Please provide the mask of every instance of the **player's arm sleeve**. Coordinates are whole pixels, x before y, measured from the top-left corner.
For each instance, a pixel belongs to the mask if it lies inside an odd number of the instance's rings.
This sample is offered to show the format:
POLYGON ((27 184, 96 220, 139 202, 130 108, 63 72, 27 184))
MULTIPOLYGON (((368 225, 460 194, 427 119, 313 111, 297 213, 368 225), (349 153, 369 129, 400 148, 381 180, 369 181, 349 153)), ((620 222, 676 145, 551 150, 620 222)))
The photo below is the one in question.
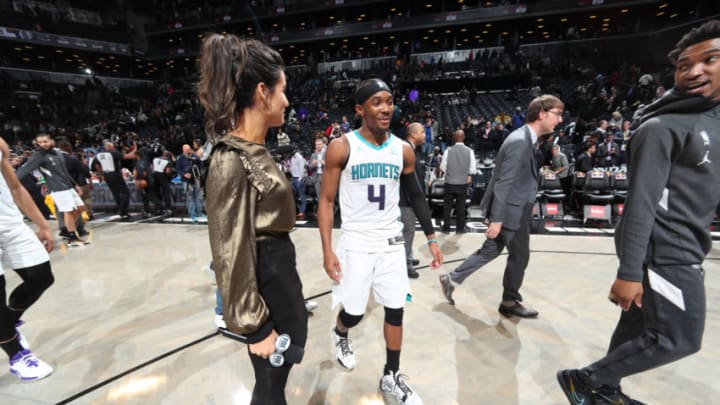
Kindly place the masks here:
POLYGON ((681 141, 672 130, 655 119, 645 123, 633 137, 630 143, 630 156, 628 178, 629 186, 620 225, 617 230, 615 241, 620 263, 617 274, 618 279, 640 282, 643 278, 643 263, 647 256, 649 244, 657 210, 666 210, 668 197, 666 187, 671 169, 674 150, 680 150, 681 141))
POLYGON ((208 210, 208 230, 217 283, 223 302, 223 316, 230 331, 247 336, 248 343, 257 343, 269 335, 274 327, 274 323, 269 320, 270 311, 260 293, 257 280, 257 258, 255 228, 255 213, 257 208, 258 190, 250 184, 246 169, 237 155, 239 152, 228 150, 218 150, 213 155, 213 161, 209 167, 206 185, 206 202, 208 210))
POLYGON ((401 175, 401 186, 407 193, 410 205, 413 209, 417 218, 420 223, 425 235, 430 235, 434 233, 434 227, 432 223, 430 212, 426 199, 415 173, 411 171, 411 173, 401 175))

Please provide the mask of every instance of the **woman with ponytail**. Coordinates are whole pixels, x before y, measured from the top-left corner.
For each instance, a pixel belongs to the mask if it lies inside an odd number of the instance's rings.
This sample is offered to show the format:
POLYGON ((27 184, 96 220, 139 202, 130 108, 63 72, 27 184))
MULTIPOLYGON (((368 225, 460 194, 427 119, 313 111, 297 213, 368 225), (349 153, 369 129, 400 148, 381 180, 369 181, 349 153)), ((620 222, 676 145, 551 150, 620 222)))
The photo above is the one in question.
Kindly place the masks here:
POLYGON ((266 149, 265 140, 269 128, 282 126, 288 101, 284 92, 286 83, 283 60, 277 51, 256 40, 244 40, 232 35, 209 34, 204 38, 199 63, 200 79, 197 93, 205 110, 207 135, 214 143, 206 176, 206 198, 210 243, 217 282, 222 298, 225 321, 230 332, 245 335, 256 380, 251 404, 286 404, 284 390, 292 363, 300 361, 307 336, 307 317, 300 279, 295 266, 295 248, 287 233, 295 226, 294 200, 291 186, 266 149), (276 340, 279 335, 289 335, 294 353, 292 357, 287 351, 281 366, 273 365, 267 360, 276 352, 276 340))

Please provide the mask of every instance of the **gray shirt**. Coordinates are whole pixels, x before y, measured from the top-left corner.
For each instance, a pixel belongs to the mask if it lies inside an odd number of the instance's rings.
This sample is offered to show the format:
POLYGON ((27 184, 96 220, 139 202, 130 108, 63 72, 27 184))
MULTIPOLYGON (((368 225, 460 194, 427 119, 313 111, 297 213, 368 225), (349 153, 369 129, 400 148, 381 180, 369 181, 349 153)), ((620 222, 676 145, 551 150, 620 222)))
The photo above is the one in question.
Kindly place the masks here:
POLYGON ((566 169, 556 174, 560 178, 564 178, 568 176, 569 168, 569 163, 567 157, 561 151, 557 155, 553 156, 551 162, 552 168, 555 172, 564 167, 566 169))

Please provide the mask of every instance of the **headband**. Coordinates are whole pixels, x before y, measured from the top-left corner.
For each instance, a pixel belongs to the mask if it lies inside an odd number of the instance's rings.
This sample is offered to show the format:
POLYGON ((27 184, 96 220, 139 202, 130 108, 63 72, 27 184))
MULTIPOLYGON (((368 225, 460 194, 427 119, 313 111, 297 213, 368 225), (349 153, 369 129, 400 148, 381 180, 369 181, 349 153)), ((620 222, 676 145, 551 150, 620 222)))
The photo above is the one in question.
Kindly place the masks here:
POLYGON ((380 91, 386 91, 392 95, 392 92, 388 85, 383 81, 379 79, 370 79, 361 83, 355 92, 355 100, 356 104, 362 104, 368 99, 376 93, 380 91))

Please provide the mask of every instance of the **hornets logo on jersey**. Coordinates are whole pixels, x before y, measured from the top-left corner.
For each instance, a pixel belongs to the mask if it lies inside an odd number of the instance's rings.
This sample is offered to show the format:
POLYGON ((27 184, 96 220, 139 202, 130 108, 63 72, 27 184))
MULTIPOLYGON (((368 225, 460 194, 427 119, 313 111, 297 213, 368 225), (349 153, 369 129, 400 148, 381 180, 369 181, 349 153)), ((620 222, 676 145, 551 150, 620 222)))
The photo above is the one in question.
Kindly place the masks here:
POLYGON ((402 233, 402 225, 400 221, 399 198, 400 177, 403 166, 403 141, 391 134, 383 145, 374 145, 364 139, 357 130, 346 134, 351 152, 347 163, 341 174, 339 189, 342 221, 342 230, 354 239, 367 244, 384 243, 387 247, 387 240, 402 233))

